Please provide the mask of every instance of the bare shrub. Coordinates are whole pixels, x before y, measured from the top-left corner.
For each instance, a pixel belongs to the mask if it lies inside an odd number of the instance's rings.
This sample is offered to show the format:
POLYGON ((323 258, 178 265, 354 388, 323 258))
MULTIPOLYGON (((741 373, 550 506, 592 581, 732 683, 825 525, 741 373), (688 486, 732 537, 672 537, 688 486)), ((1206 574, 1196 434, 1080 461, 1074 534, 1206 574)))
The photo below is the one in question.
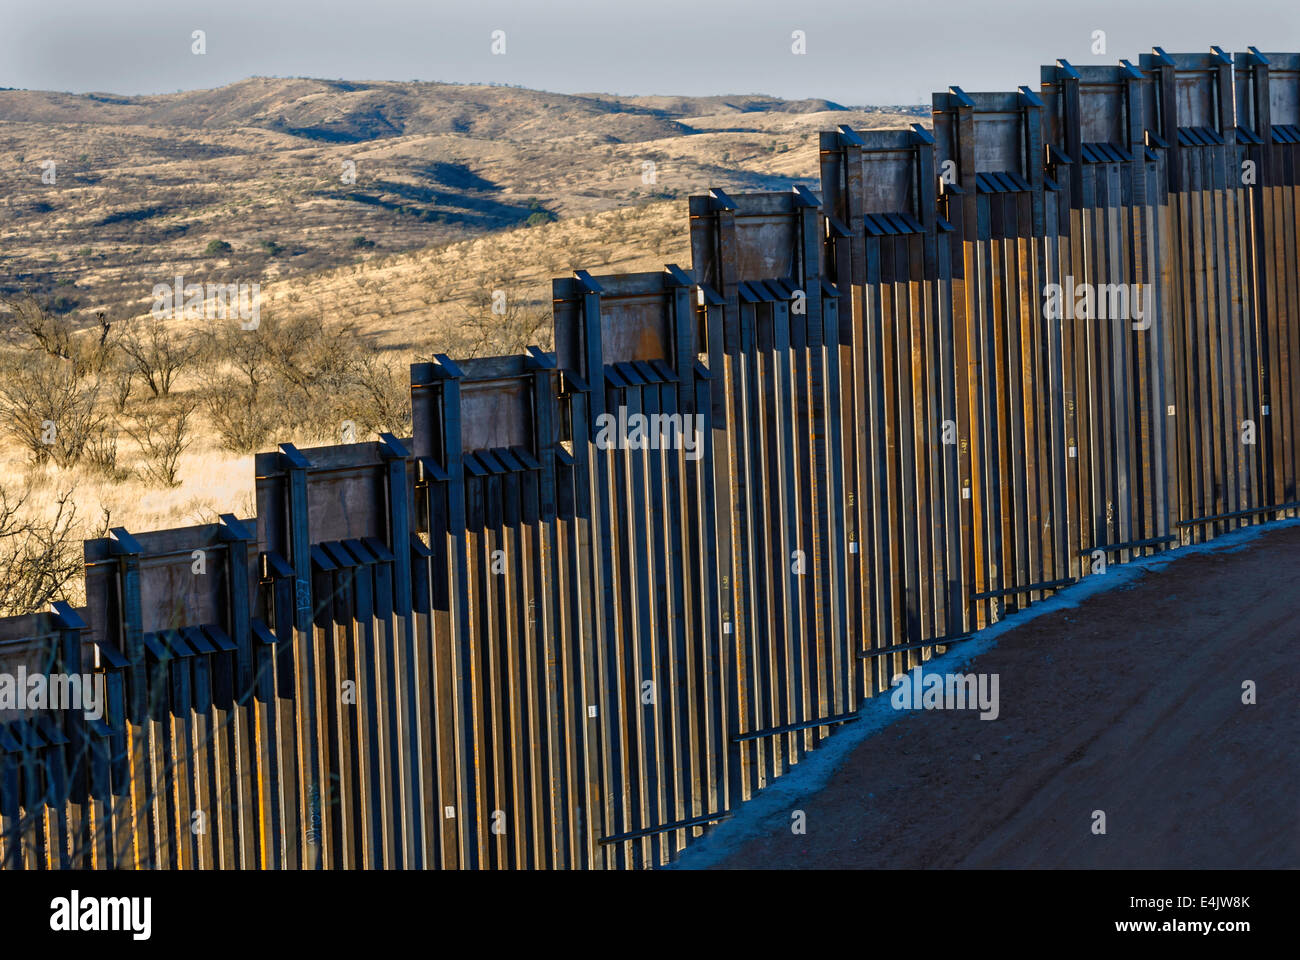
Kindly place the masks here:
POLYGON ((264 446, 273 432, 274 422, 271 409, 264 403, 262 393, 255 384, 245 381, 238 374, 222 373, 207 378, 203 403, 210 422, 224 448, 239 453, 252 452, 264 446))
MULTIPOLYGON (((201 374, 205 387, 204 406, 225 448, 246 453, 265 444, 276 432, 295 433, 337 442, 339 422, 350 419, 362 425, 404 423, 409 416, 396 399, 399 374, 377 357, 375 347, 348 322, 327 323, 321 314, 284 318, 267 313, 256 330, 244 330, 233 324, 214 329, 207 338, 205 370, 201 374)), ((400 374, 403 398, 407 379, 400 374)))
POLYGON ((209 380, 212 370, 221 367, 232 368, 238 379, 245 380, 256 387, 269 382, 272 377, 272 364, 266 339, 277 322, 269 313, 254 330, 244 330, 237 322, 223 323, 208 329, 201 339, 201 353, 204 363, 199 379, 209 380))
POLYGON ((45 309, 35 297, 26 296, 18 298, 0 298, 0 305, 4 306, 9 316, 9 339, 18 345, 31 349, 36 349, 51 357, 73 361, 76 353, 73 343, 73 327, 70 319, 65 315, 58 315, 45 309))
POLYGON ((60 494, 55 501, 52 517, 40 518, 24 512, 23 507, 31 491, 13 494, 0 487, 0 617, 40 612, 55 600, 72 600, 75 584, 82 573, 81 541, 72 535, 76 512, 70 491, 60 494))
POLYGON ((130 476, 130 471, 118 466, 118 439, 116 433, 110 431, 107 423, 102 423, 92 433, 88 439, 83 456, 83 467, 113 482, 122 482, 130 476))
POLYGON ((352 357, 363 341, 351 322, 327 323, 322 315, 311 316, 304 315, 271 324, 266 331, 264 340, 275 372, 288 386, 300 392, 306 397, 346 381, 352 357))
POLYGON ((87 371, 96 375, 102 375, 120 365, 116 362, 118 357, 117 348, 120 338, 120 325, 114 323, 105 312, 101 311, 96 314, 96 327, 82 339, 81 353, 84 367, 87 371))
POLYGON ((195 407, 194 403, 184 403, 165 411, 159 406, 150 405, 135 415, 133 426, 124 427, 129 436, 138 444, 145 459, 144 477, 162 486, 175 488, 180 485, 177 475, 178 459, 192 441, 189 432, 190 423, 195 407))
POLYGON ((119 365, 114 369, 108 372, 105 378, 107 382, 108 391, 117 413, 122 413, 130 400, 134 378, 134 372, 128 367, 119 365))
POLYGON ((373 434, 390 432, 402 438, 410 434, 412 419, 409 391, 409 366, 384 356, 371 346, 356 356, 353 365, 353 381, 349 393, 349 407, 339 412, 352 414, 342 419, 352 419, 363 432, 373 434))
POLYGON ((649 233, 648 237, 657 256, 667 256, 676 249, 681 240, 679 232, 670 224, 664 224, 649 233))
POLYGON ((194 525, 204 525, 217 523, 225 508, 217 506, 210 498, 192 497, 181 508, 187 521, 194 525))
POLYGON ((130 368, 148 386, 154 397, 168 396, 178 374, 194 360, 197 348, 194 338, 180 334, 170 329, 163 318, 148 315, 126 323, 118 345, 129 361, 130 368))
POLYGON ((0 360, 0 425, 30 453, 33 461, 40 464, 52 459, 60 468, 76 464, 81 458, 91 437, 103 426, 105 415, 100 408, 98 382, 83 375, 74 361, 49 355, 15 355, 11 353, 0 360))
POLYGON ((244 330, 237 322, 220 325, 208 331, 203 346, 205 362, 199 376, 204 385, 203 405, 223 447, 238 453, 250 452, 264 445, 276 422, 275 409, 271 401, 275 374, 267 340, 274 336, 278 321, 268 313, 254 330, 244 330))
POLYGON ((549 339, 550 311, 546 303, 512 296, 504 287, 490 282, 476 284, 464 312, 459 330, 453 332, 445 346, 433 351, 471 358, 521 352, 531 345, 544 343, 549 339))
POLYGON ((567 259, 567 255, 561 247, 552 245, 547 247, 541 254, 541 260, 544 270, 548 275, 555 276, 565 269, 567 259))
POLYGON ((73 364, 77 375, 98 374, 110 363, 117 340, 114 324, 104 312, 97 313, 95 330, 79 332, 71 316, 58 314, 48 309, 34 296, 0 299, 0 306, 4 307, 9 319, 5 339, 24 349, 73 364))

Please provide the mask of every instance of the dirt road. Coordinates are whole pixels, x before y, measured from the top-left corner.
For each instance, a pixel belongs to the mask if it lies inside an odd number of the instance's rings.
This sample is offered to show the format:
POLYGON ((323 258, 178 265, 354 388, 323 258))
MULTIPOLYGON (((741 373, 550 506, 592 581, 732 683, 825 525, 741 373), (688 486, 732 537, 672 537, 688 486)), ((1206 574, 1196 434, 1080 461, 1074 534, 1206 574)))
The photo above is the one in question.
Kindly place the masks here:
POLYGON ((1087 598, 1078 608, 1049 612, 1008 632, 960 672, 999 674, 999 716, 985 722, 972 709, 910 712, 854 747, 823 788, 796 798, 806 817, 806 834, 792 833, 792 802, 749 825, 713 865, 729 868, 915 868, 994 867, 1183 868, 1300 867, 1300 525, 1269 530, 1236 551, 1189 554, 1118 589, 1087 598), (1243 704, 1243 682, 1255 681, 1257 703, 1243 704), (1105 835, 1093 833, 1094 810, 1105 813, 1105 835))

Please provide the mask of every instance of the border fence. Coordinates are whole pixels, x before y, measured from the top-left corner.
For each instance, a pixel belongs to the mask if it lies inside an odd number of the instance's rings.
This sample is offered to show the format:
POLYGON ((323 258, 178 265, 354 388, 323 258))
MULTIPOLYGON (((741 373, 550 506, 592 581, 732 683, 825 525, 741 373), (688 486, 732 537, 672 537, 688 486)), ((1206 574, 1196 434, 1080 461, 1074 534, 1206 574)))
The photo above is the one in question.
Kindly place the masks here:
POLYGON ((113 532, 85 544, 87 605, 0 621, 0 672, 87 675, 105 691, 102 715, 34 708, 0 715, 0 868, 630 868, 660 865, 793 765, 902 671, 1024 605, 1119 562, 1297 511, 1300 464, 1300 262, 1300 54, 1167 54, 1158 48, 1134 64, 1043 67, 1039 91, 935 94, 933 129, 831 131, 820 136, 821 190, 729 196, 719 189, 689 201, 691 269, 554 280, 555 351, 458 362, 444 355, 411 368, 413 437, 301 450, 287 444, 256 458, 256 516, 155 533, 113 532))

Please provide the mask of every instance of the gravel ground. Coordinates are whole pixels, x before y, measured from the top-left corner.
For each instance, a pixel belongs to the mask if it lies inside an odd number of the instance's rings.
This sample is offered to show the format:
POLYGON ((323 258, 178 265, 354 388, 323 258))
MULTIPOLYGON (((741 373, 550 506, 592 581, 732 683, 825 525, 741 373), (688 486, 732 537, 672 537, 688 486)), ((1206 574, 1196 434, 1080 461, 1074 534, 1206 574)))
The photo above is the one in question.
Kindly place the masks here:
POLYGON ((742 809, 704 858, 685 857, 681 865, 733 868, 1298 868, 1300 858, 1300 525, 1269 529, 1240 547, 1185 555, 1071 607, 1046 612, 1001 634, 996 645, 956 671, 999 675, 999 715, 983 721, 975 710, 911 711, 853 746, 823 782, 786 797, 779 809, 742 809), (791 813, 804 810, 807 833, 793 834, 791 813), (1243 682, 1255 683, 1257 703, 1243 704, 1243 682), (1105 835, 1093 833, 1094 810, 1105 813, 1105 835))

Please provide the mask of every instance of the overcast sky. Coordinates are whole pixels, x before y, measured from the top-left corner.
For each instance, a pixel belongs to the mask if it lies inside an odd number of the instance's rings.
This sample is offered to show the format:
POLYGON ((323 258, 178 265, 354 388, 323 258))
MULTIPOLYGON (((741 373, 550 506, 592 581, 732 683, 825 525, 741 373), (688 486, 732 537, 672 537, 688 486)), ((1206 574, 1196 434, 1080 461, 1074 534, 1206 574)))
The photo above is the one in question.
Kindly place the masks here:
POLYGON ((1059 57, 1081 64, 1133 59, 1156 44, 1171 52, 1205 50, 1214 43, 1232 52, 1253 43, 1263 50, 1300 50, 1300 4, 1295 0, 1099 0, 1061 5, 1045 0, 593 0, 86 0, 0 0, 0 86, 84 92, 153 93, 212 87, 255 75, 509 83, 567 93, 686 94, 765 93, 789 98, 824 97, 847 105, 928 103, 930 92, 955 84, 973 92, 1039 84, 1038 66, 1059 57), (1106 31, 1106 54, 1097 56, 1091 50, 1094 30, 1106 31), (206 32, 206 55, 191 53, 193 30, 206 32), (805 32, 807 55, 793 55, 791 33, 805 32), (505 31, 505 55, 492 54, 492 32, 505 31))

